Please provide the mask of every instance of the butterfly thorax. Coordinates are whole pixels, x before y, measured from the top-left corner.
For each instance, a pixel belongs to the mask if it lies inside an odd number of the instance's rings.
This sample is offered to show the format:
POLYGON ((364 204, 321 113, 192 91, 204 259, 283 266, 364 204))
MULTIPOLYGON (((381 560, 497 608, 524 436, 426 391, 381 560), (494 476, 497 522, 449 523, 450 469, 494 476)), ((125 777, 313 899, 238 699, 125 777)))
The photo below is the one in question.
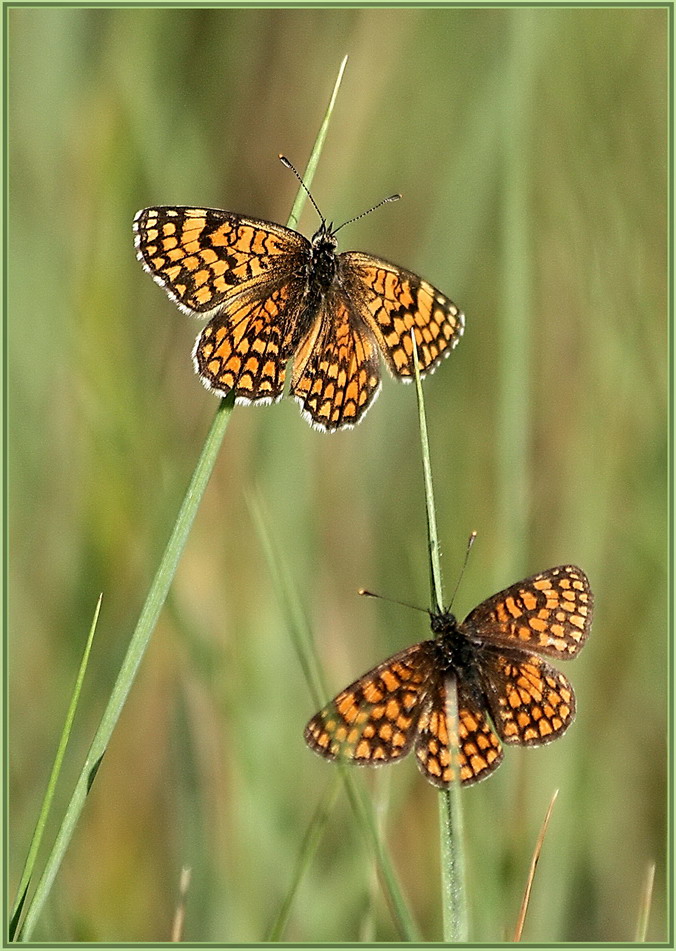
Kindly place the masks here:
POLYGON ((477 658, 477 646, 463 631, 455 616, 449 612, 431 613, 431 627, 436 639, 434 643, 439 655, 438 659, 440 666, 466 677, 471 675, 476 666, 477 658))
POLYGON ((302 278, 305 288, 298 335, 302 337, 309 331, 322 308, 326 297, 335 279, 337 268, 337 258, 335 252, 337 241, 329 226, 324 221, 312 239, 310 255, 305 261, 302 278))
POLYGON ((332 226, 322 222, 321 226, 312 238, 312 248, 310 270, 308 277, 310 289, 316 288, 322 297, 333 283, 335 277, 337 265, 335 250, 337 245, 337 240, 332 231, 332 226))

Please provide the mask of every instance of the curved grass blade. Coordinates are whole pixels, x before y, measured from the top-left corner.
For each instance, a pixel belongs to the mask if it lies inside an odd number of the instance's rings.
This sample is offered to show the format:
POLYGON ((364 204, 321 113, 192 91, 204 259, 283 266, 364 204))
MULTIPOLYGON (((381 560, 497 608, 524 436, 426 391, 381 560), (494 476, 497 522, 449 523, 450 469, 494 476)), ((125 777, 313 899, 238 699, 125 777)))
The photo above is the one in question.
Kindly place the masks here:
POLYGON ((32 838, 11 914, 9 929, 10 942, 14 940, 34 870, 35 864, 52 803, 56 786, 62 765, 81 691, 101 608, 102 596, 100 594, 96 607, 68 710, 42 805, 32 838))
POLYGON ((327 691, 322 676, 321 667, 310 628, 298 596, 278 547, 273 540, 269 527, 270 521, 265 513, 262 501, 258 494, 249 494, 246 499, 272 578, 277 597, 285 616, 287 628, 304 675, 309 688, 313 705, 317 708, 322 707, 327 691))
MULTIPOLYGON (((162 559, 133 634, 124 660, 102 719, 87 756, 53 848, 26 916, 20 938, 29 941, 62 861, 98 769, 131 687, 173 580, 178 563, 218 454, 234 405, 234 394, 232 391, 225 399, 221 400, 162 559)), ((311 181, 322 148, 346 63, 346 58, 342 62, 329 105, 315 142, 308 167, 308 176, 311 181)), ((292 216, 299 213, 306 195, 301 187, 292 210, 292 216)))
MULTIPOLYGON (((346 54, 341 63, 324 119, 317 135, 314 146, 303 175, 303 181, 308 190, 310 190, 327 133, 331 117, 347 63, 348 58, 346 54)), ((307 198, 305 190, 301 188, 298 193, 287 223, 288 227, 296 229, 303 208, 307 198)))

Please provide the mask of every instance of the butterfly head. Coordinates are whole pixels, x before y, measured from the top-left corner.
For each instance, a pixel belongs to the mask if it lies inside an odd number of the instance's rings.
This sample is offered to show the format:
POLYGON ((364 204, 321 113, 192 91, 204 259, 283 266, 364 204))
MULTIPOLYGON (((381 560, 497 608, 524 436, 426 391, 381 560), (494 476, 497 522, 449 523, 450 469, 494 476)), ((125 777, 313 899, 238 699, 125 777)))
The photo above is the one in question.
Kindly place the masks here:
POLYGON ((317 249, 333 251, 337 245, 336 233, 334 229, 333 222, 326 222, 323 218, 321 224, 313 236, 312 241, 312 245, 316 252, 317 249))
POLYGON ((436 637, 440 637, 444 635, 455 633, 458 629, 458 624, 456 616, 449 610, 443 610, 438 612, 432 611, 429 612, 432 631, 436 637))

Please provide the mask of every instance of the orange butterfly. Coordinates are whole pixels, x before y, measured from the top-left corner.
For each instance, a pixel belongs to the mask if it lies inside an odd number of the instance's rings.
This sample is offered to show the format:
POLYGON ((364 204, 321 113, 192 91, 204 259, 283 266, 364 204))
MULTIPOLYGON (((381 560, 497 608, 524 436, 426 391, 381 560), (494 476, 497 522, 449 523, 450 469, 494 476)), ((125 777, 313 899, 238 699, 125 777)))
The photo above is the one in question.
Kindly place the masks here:
POLYGON ((450 612, 431 613, 431 626, 435 637, 397 653, 346 688, 309 721, 304 734, 308 746, 327 760, 339 758, 361 765, 379 765, 401 759, 414 748, 418 768, 432 784, 444 788, 449 786, 456 765, 463 784, 470 785, 492 774, 504 756, 501 742, 536 747, 562 736, 575 717, 575 697, 571 683, 543 657, 573 658, 590 634, 594 599, 585 573, 575 566, 559 566, 521 581, 481 603, 461 624, 450 612), (447 723, 447 682, 452 676, 457 684, 459 762, 452 765, 447 723))
POLYGON ((464 316, 454 303, 417 275, 361 252, 336 252, 338 230, 323 221, 311 241, 297 232, 277 224, 215 209, 180 207, 150 207, 139 212, 133 221, 137 254, 144 267, 185 313, 210 318, 197 339, 193 354, 195 368, 205 386, 223 396, 234 390, 237 403, 272 403, 282 397, 287 362, 294 359, 290 388, 307 420, 318 429, 332 431, 356 425, 374 400, 380 388, 379 349, 395 377, 410 380, 414 372, 410 329, 414 329, 421 373, 433 370, 457 343, 464 329, 464 316))

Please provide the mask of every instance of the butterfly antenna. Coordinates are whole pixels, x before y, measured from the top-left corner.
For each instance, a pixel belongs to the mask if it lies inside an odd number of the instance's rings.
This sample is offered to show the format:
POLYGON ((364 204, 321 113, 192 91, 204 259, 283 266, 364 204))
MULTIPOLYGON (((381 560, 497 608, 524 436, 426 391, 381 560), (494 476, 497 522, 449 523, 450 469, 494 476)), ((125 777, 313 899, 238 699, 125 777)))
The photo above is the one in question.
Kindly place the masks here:
POLYGON ((374 211, 383 205, 401 199, 401 194, 397 193, 382 200, 369 209, 341 224, 338 228, 334 229, 333 233, 335 234, 345 226, 362 218, 374 211))
POLYGON ((365 589, 359 589, 357 593, 361 596, 376 598, 383 600, 409 608, 427 614, 427 610, 418 606, 402 601, 374 593, 365 589))
POLYGON ((468 539, 466 549, 463 565, 459 574, 448 609, 450 611, 455 599, 462 578, 467 565, 471 549, 477 536, 477 531, 472 531, 468 539))
POLYGON ((283 165, 292 171, 305 191, 318 214, 323 224, 325 224, 325 219, 307 186, 298 172, 291 162, 283 155, 279 154, 279 159, 283 165))

